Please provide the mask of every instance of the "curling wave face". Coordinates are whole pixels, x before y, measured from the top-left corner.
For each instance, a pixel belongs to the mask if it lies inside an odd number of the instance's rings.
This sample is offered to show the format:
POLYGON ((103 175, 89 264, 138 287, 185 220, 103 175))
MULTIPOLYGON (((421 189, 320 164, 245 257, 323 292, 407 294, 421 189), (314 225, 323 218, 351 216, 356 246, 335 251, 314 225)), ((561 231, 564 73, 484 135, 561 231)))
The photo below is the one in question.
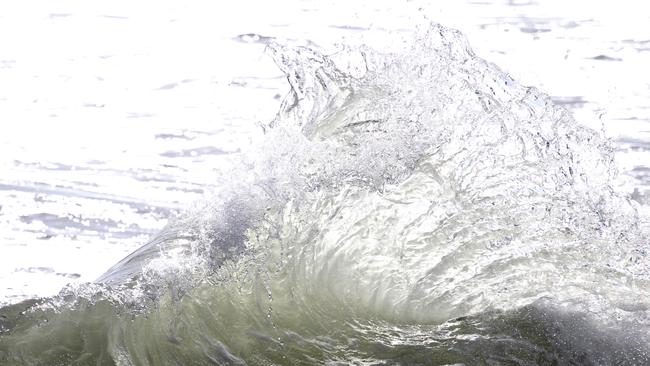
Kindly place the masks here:
POLYGON ((382 51, 368 46, 350 47, 328 57, 311 48, 269 45, 270 52, 292 86, 275 120, 268 125, 259 151, 242 160, 242 170, 233 174, 233 183, 170 225, 153 240, 109 270, 96 283, 65 289, 55 298, 25 302, 0 309, 0 360, 2 364, 79 364, 158 365, 378 363, 425 364, 569 364, 650 364, 650 287, 646 237, 634 205, 611 187, 615 172, 610 145, 595 132, 577 124, 569 113, 534 88, 522 86, 495 66, 475 56, 460 32, 433 25, 382 51))

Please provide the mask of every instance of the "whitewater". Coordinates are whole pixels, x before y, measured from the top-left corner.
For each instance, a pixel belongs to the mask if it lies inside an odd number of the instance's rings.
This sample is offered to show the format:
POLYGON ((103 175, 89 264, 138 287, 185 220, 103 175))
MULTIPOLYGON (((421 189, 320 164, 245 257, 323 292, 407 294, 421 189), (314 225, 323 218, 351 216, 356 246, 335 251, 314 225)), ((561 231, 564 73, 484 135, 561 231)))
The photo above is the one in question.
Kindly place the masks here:
POLYGON ((476 56, 461 32, 433 23, 383 39, 380 47, 370 41, 351 43, 332 53, 301 42, 268 42, 267 53, 286 76, 290 89, 274 119, 261 125, 263 132, 251 152, 236 157, 226 182, 172 221, 148 243, 123 259, 92 283, 71 285, 52 297, 27 300, 0 308, 0 362, 9 365, 126 365, 467 364, 595 364, 650 364, 650 270, 647 257, 648 233, 638 204, 619 192, 614 183, 618 176, 611 143, 599 132, 576 122, 571 112, 534 87, 522 85, 497 66, 476 56))

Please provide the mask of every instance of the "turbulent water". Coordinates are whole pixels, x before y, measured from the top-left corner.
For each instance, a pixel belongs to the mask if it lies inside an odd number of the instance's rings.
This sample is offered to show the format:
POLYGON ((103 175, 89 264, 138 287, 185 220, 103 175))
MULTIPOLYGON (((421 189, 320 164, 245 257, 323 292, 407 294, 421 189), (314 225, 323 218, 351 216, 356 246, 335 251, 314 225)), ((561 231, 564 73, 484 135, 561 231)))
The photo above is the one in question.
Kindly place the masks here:
POLYGON ((287 76, 291 89, 274 121, 264 126, 265 132, 256 152, 240 159, 240 169, 229 173, 232 181, 170 225, 146 245, 117 264, 94 283, 68 287, 56 297, 23 302, 0 309, 0 363, 4 365, 234 365, 388 364, 639 365, 650 364, 650 278, 646 234, 634 204, 611 188, 616 175, 609 143, 597 132, 577 124, 569 112, 537 89, 521 85, 495 66, 475 56, 459 32, 436 25, 384 41, 382 47, 350 46, 328 56, 311 47, 270 44, 269 53, 287 76))

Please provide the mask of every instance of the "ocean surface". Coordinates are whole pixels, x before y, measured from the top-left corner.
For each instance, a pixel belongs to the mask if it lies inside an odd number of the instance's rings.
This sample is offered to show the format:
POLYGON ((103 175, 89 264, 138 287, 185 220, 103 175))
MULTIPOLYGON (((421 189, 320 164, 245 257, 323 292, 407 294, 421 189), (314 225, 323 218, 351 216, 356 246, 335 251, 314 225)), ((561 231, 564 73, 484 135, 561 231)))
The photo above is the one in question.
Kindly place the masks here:
POLYGON ((55 0, 0 4, 0 150, 0 365, 273 365, 277 364, 562 365, 650 365, 650 264, 649 260, 650 176, 650 16, 637 2, 541 1, 246 1, 220 4, 206 1, 79 2, 55 0))

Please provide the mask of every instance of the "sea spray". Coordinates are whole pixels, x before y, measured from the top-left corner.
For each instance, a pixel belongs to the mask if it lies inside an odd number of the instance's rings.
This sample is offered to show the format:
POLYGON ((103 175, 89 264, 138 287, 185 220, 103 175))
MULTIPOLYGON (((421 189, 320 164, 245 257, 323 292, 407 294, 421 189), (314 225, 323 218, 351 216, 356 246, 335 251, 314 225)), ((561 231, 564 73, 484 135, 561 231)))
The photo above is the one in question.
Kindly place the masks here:
POLYGON ((291 89, 275 119, 265 126, 265 135, 256 152, 242 159, 240 171, 230 173, 233 181, 171 224, 149 243, 113 267, 95 283, 66 289, 57 297, 12 305, 0 310, 0 359, 3 364, 115 364, 120 365, 390 363, 406 364, 501 363, 526 364, 648 364, 650 294, 646 236, 634 205, 611 185, 616 174, 611 147, 598 133, 576 123, 568 111, 534 88, 522 86, 496 66, 475 56, 460 33, 435 24, 379 49, 368 46, 348 47, 330 56, 311 48, 271 44, 268 51, 287 76, 291 89))

